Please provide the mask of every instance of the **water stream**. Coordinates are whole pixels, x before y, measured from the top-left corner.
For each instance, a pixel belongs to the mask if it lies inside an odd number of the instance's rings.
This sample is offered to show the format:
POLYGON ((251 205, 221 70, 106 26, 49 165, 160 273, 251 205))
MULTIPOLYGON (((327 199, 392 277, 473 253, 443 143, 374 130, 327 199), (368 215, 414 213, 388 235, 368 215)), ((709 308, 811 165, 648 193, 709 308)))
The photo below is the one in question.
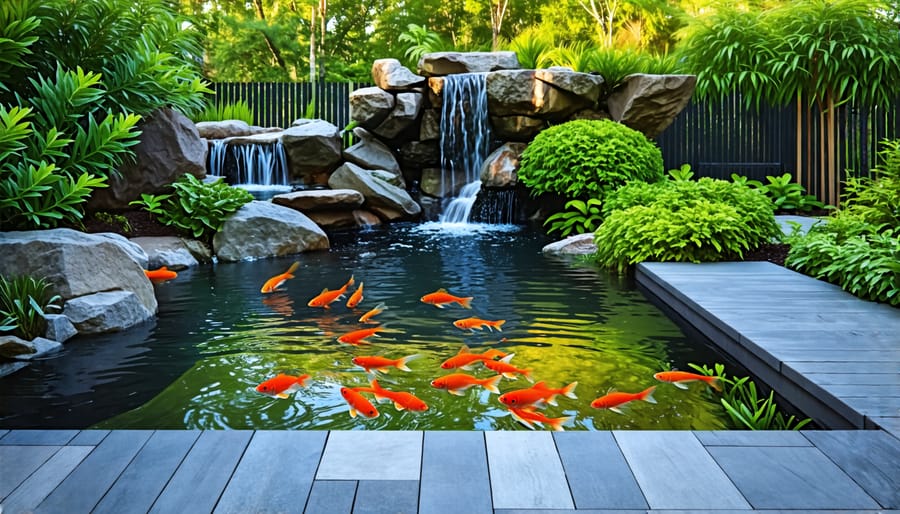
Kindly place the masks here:
POLYGON ((209 164, 209 174, 228 177, 230 184, 242 186, 290 186, 290 181, 285 150, 281 142, 261 144, 229 144, 223 140, 214 140, 210 149, 209 164))

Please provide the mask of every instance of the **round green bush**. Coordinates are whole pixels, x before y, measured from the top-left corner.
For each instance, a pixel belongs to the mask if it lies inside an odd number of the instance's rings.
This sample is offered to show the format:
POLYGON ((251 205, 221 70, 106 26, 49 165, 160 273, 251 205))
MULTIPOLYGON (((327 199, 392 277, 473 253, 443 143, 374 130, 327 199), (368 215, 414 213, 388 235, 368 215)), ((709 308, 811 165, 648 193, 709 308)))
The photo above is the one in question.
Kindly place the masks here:
POLYGON ((607 120, 575 120, 555 126, 540 132, 521 155, 518 177, 535 195, 546 193, 556 193, 569 198, 603 198, 611 191, 633 180, 655 182, 664 178, 663 161, 659 148, 642 134, 619 123, 607 120))

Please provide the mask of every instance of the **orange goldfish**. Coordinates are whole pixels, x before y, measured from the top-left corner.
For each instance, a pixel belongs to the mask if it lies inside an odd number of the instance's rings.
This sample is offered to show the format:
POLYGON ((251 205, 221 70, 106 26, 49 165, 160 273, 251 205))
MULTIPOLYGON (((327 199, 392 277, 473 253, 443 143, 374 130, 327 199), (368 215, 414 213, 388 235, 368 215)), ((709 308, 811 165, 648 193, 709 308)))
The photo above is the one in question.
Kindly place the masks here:
POLYGON ((349 298, 346 304, 347 307, 352 309, 356 307, 363 299, 363 289, 364 283, 361 282, 356 290, 349 298))
POLYGON ((461 319, 454 321, 453 325, 460 329, 473 331, 477 329, 481 330, 486 327, 490 330, 496 329, 498 331, 502 331, 501 327, 505 322, 505 320, 500 320, 494 321, 486 320, 475 317, 468 317, 470 318, 461 319))
POLYGON ((460 396, 464 396, 464 391, 476 385, 480 385, 492 393, 499 394, 497 386, 502 376, 498 375, 485 379, 479 379, 470 375, 460 373, 456 373, 437 378, 430 383, 433 387, 441 389, 446 389, 449 393, 460 396))
POLYGON ((459 297, 449 294, 445 289, 441 288, 435 292, 424 295, 420 299, 422 302, 433 305, 439 308, 443 308, 450 303, 457 303, 461 306, 468 309, 471 308, 470 303, 473 297, 459 297))
POLYGON ((288 398, 290 393, 296 391, 305 386, 305 382, 311 377, 307 374, 293 376, 280 373, 278 375, 259 384, 256 388, 258 392, 284 399, 288 398))
POLYGON ((509 354, 498 361, 487 359, 483 361, 484 366, 489 369, 500 374, 506 378, 511 379, 516 379, 516 374, 520 374, 526 377, 530 382, 534 382, 531 376, 531 370, 527 369, 521 369, 514 366, 509 363, 515 354, 509 354))
POLYGON ((371 388, 355 388, 360 392, 369 392, 373 393, 377 401, 388 400, 392 402, 397 410, 424 411, 429 408, 426 403, 411 393, 399 391, 391 391, 383 388, 378 384, 377 380, 371 380, 371 388))
POLYGON ((717 391, 721 392, 722 388, 718 378, 714 376, 709 376, 679 371, 658 372, 653 377, 660 381, 671 383, 681 389, 689 389, 684 383, 695 381, 701 381, 705 382, 711 387, 717 391))
POLYGON ((376 320, 370 319, 387 309, 386 304, 381 302, 372 309, 361 316, 358 321, 361 323, 366 323, 377 324, 380 323, 376 320))
POLYGON ((154 282, 160 282, 169 280, 173 279, 177 277, 177 273, 168 269, 165 265, 155 270, 143 270, 148 279, 154 282))
POLYGON ((389 367, 394 367, 403 371, 412 371, 406 365, 408 361, 419 357, 418 353, 410 356, 397 359, 390 359, 379 356, 357 356, 352 359, 353 363, 365 369, 365 371, 371 373, 373 369, 382 372, 387 373, 389 367))
POLYGON ((343 296, 349 287, 354 284, 354 278, 352 275, 348 282, 339 289, 331 291, 326 288, 318 295, 309 301, 307 305, 311 307, 322 307, 326 309, 330 309, 329 305, 343 296))
POLYGON ((550 418, 530 408, 519 408, 509 407, 508 409, 512 416, 530 429, 534 429, 532 423, 547 424, 555 431, 564 431, 562 424, 569 421, 571 417, 550 418))
POLYGON ((468 346, 463 345, 456 356, 449 358, 441 364, 441 368, 448 369, 458 368, 468 370, 475 361, 484 361, 492 359, 497 356, 505 357, 508 354, 496 349, 489 349, 480 354, 470 352, 468 346))
POLYGON ((622 415, 623 413, 620 407, 634 400, 641 400, 654 404, 658 402, 651 396, 657 386, 652 386, 638 393, 612 392, 596 399, 591 403, 591 407, 601 409, 605 408, 611 411, 622 415))
POLYGON ((349 412, 351 417, 355 418, 358 413, 368 418, 374 418, 379 416, 378 410, 364 397, 360 393, 353 389, 345 387, 342 387, 340 391, 345 400, 350 407, 349 412))
POLYGON ((510 407, 520 408, 524 406, 534 405, 539 406, 545 404, 556 405, 555 398, 558 395, 563 395, 569 398, 576 399, 574 390, 579 382, 574 382, 562 388, 556 389, 547 388, 546 383, 542 381, 527 389, 516 390, 505 393, 498 398, 500 402, 510 407))
POLYGON ((280 286, 289 279, 294 278, 293 274, 299 266, 299 262, 294 262, 287 270, 286 272, 272 277, 264 283, 260 291, 262 293, 272 293, 280 286))
POLYGON ((373 327, 375 328, 363 329, 350 332, 338 337, 337 341, 341 343, 353 345, 370 344, 365 339, 372 336, 376 336, 376 332, 384 330, 384 327, 373 327))

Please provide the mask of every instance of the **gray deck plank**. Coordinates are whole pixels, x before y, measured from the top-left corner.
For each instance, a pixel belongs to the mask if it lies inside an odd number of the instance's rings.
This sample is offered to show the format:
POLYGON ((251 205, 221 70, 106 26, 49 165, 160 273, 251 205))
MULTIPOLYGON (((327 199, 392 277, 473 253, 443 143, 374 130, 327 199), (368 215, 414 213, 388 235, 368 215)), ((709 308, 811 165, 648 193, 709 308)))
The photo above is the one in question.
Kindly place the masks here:
POLYGON ((40 445, 61 446, 69 443, 80 432, 77 430, 28 430, 16 429, 11 431, 0 440, 0 445, 40 445))
POLYGON ((761 431, 739 430, 723 430, 719 431, 695 431, 694 433, 698 440, 705 446, 813 446, 799 431, 773 431, 765 430, 761 431))
POLYGON ((634 474, 649 504, 652 509, 751 509, 750 505, 691 432, 663 431, 614 431, 615 438, 634 474))
POLYGON ((419 485, 418 481, 394 480, 364 480, 359 482, 353 508, 353 514, 416 514, 418 506, 418 495, 419 485))
POLYGON ((110 433, 110 430, 82 430, 71 440, 66 444, 76 446, 95 446, 101 443, 104 438, 110 433))
POLYGON ((152 431, 140 430, 123 430, 113 432, 103 440, 37 508, 37 513, 66 513, 91 511, 152 434, 152 431))
POLYGON ((788 447, 709 447, 709 452, 755 509, 878 509, 879 504, 816 448, 788 447))
POLYGON ((33 512, 37 507, 85 458, 94 448, 89 446, 67 446, 61 448, 43 465, 6 498, 2 502, 3 510, 8 514, 24 512, 33 512))
POLYGON ((835 362, 807 361, 796 359, 783 362, 783 371, 788 378, 793 378, 798 374, 842 373, 849 374, 865 374, 886 375, 897 376, 899 366, 894 362, 882 362, 878 361, 868 362, 835 362))
POLYGON ((200 435, 200 431, 184 431, 163 430, 154 432, 147 442, 123 472, 91 514, 134 512, 147 512, 151 507, 171 477, 200 435))
POLYGON ((316 476, 316 480, 419 480, 423 434, 419 431, 330 431, 316 476))
POLYGON ((430 431, 424 433, 424 438, 419 505, 419 514, 447 514, 457 512, 465 512, 469 514, 491 514, 493 510, 484 436, 483 432, 441 431, 430 431))
POLYGON ((869 417, 897 417, 900 412, 900 398, 893 396, 870 397, 860 396, 852 396, 841 399, 859 412, 869 417))
POLYGON ((253 512, 257 514, 268 513, 291 512, 297 510, 297 503, 308 496, 324 448, 327 432, 321 431, 256 431, 253 436, 230 481, 215 508, 217 514, 253 512))
POLYGON ((553 435, 569 484, 576 508, 580 509, 645 509, 649 507, 623 456, 611 432, 561 432, 553 435))
POLYGON ((896 383, 895 387, 900 387, 900 369, 895 373, 807 373, 805 374, 809 380, 823 386, 830 385, 882 385, 888 383, 896 383))
POLYGON ((8 495, 57 452, 62 447, 58 446, 0 446, 0 462, 4 463, 0 475, 0 500, 8 495))
POLYGON ((821 384, 822 388, 838 397, 861 397, 890 398, 900 398, 900 384, 821 384))
POLYGON ((342 480, 338 481, 326 480, 315 480, 313 484, 305 507, 304 514, 351 514, 357 486, 357 481, 342 480))
POLYGON ((8 435, 9 431, 8 429, 0 429, 0 441, 7 433, 8 435))
POLYGON ((211 512, 232 474, 252 435, 252 431, 203 431, 154 504, 150 512, 164 514, 179 512, 205 513, 211 512))
POLYGON ((563 468, 550 432, 486 432, 485 436, 492 491, 493 502, 495 509, 536 509, 540 508, 561 509, 573 509, 574 505, 563 468))

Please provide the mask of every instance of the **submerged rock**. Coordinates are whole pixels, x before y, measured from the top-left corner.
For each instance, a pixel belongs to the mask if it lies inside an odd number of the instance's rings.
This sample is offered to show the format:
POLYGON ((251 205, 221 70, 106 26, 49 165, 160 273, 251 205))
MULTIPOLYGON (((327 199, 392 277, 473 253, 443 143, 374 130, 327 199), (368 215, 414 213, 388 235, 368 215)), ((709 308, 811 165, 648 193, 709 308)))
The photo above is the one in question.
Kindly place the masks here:
POLYGON ((163 237, 137 237, 130 240, 140 246, 146 253, 148 257, 148 264, 146 269, 155 269, 165 266, 170 270, 177 271, 198 265, 199 263, 182 238, 170 236, 163 237))
POLYGON ((594 233, 586 233, 570 236, 564 239, 547 245, 543 247, 542 252, 547 255, 588 255, 596 253, 597 249, 594 243, 594 233))
POLYGON ((81 334, 96 334, 121 331, 154 318, 154 313, 146 309, 135 294, 129 291, 110 291, 77 297, 66 302, 63 313, 81 334))

